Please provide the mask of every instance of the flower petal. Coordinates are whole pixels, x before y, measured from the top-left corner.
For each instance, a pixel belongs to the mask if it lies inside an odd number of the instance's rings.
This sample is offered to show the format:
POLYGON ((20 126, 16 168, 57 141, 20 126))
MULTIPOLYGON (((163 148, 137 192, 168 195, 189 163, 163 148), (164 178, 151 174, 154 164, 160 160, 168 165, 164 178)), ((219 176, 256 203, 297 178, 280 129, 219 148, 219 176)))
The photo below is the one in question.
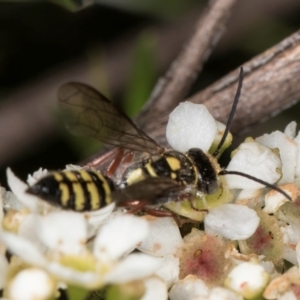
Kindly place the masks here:
MULTIPOLYGON (((290 203, 290 201, 287 197, 275 190, 270 190, 265 196, 265 206, 263 210, 267 213, 269 214, 273 214, 285 203, 290 203)), ((298 196, 298 189, 295 185, 291 184, 287 184, 279 187, 292 198, 295 202, 298 196)))
POLYGON ((192 275, 188 275, 188 276, 178 282, 174 284, 169 293, 170 300, 182 300, 201 299, 205 299, 206 296, 208 296, 208 288, 203 281, 196 276, 192 275))
POLYGON ((28 269, 25 269, 19 272, 13 279, 9 286, 8 294, 10 299, 17 300, 46 300, 52 298, 52 297, 56 291, 56 285, 54 281, 47 273, 39 269, 32 268, 28 269))
POLYGON ((205 231, 209 232, 212 231, 223 236, 228 239, 235 240, 242 240, 246 239, 252 235, 256 230, 260 220, 255 211, 243 205, 229 204, 225 204, 220 206, 209 211, 206 217, 204 222, 205 226, 205 231))
POLYGON ((298 134, 294 140, 295 144, 296 142, 297 147, 297 151, 296 164, 295 177, 298 178, 300 177, 300 132, 299 130, 298 134))
POLYGON ((116 283, 123 283, 144 278, 153 274, 161 267, 162 263, 162 259, 158 258, 152 257, 148 255, 140 253, 135 253, 129 255, 116 265, 116 267, 109 272, 105 277, 105 282, 116 283))
POLYGON ((8 248, 12 253, 18 256, 23 260, 28 263, 36 266, 40 266, 44 267, 47 263, 47 262, 42 254, 36 246, 31 243, 31 242, 24 238, 7 232, 1 232, 0 239, 8 248))
POLYGON ((39 207, 39 198, 32 195, 26 193, 27 188, 28 188, 27 184, 26 184, 14 175, 10 168, 7 168, 7 178, 8 184, 12 191, 23 205, 28 208, 33 212, 37 212, 39 207))
POLYGON ((276 131, 270 134, 264 134, 263 136, 256 138, 256 141, 260 143, 273 149, 278 147, 282 163, 282 177, 279 181, 278 184, 290 183, 294 181, 296 168, 297 150, 297 146, 296 142, 289 137, 280 131, 276 131))
POLYGON ((163 262, 162 267, 156 272, 156 276, 157 275, 161 278, 167 283, 169 288, 176 282, 179 280, 179 258, 177 258, 172 255, 165 255, 167 256, 163 257, 163 262))
POLYGON ((150 231, 146 238, 142 242, 137 248, 141 251, 155 256, 160 257, 169 254, 174 254, 179 246, 183 243, 178 226, 174 220, 174 219, 170 217, 166 217, 162 218, 150 216, 146 216, 149 222, 150 227, 150 231))
POLYGON ((88 226, 88 236, 90 237, 95 235, 97 230, 98 230, 100 225, 107 220, 107 219, 111 214, 113 211, 115 207, 115 203, 114 202, 96 211, 84 212, 85 219, 87 220, 88 226))
POLYGON ((148 222, 140 218, 130 215, 120 215, 122 216, 117 216, 103 225, 95 239, 94 246, 94 255, 100 259, 106 259, 106 258, 114 260, 122 256, 125 252, 134 247, 145 238, 148 233, 148 222))
MULTIPOLYGON (((233 152, 233 156, 226 170, 231 171, 237 171, 245 173, 251 175, 260 179, 268 182, 272 184, 279 180, 281 175, 278 171, 281 167, 281 161, 279 157, 268 147, 255 142, 251 139, 248 139, 243 143, 233 152)), ((229 188, 234 189, 240 189, 255 190, 264 187, 264 185, 247 178, 241 176, 235 175, 227 175, 226 178, 229 188)))
POLYGON ((27 182, 30 186, 34 185, 36 182, 48 174, 48 170, 47 169, 39 168, 39 169, 32 174, 32 175, 30 174, 28 175, 27 182))
POLYGON ((240 264, 230 271, 227 278, 224 283, 225 286, 235 291, 240 294, 247 299, 254 299, 260 296, 269 281, 270 276, 264 269, 262 266, 257 263, 250 262, 246 262, 240 264))
POLYGON ((65 253, 77 255, 85 248, 85 244, 87 237, 87 232, 86 223, 83 215, 79 213, 68 211, 56 211, 44 216, 39 216, 39 221, 37 225, 37 232, 39 237, 48 248, 65 253))
MULTIPOLYGON (((11 209, 19 211, 25 208, 25 207, 19 200, 16 196, 15 194, 10 191, 6 191, 3 187, 0 187, 0 192, 1 206, 1 210, 3 213, 3 208, 7 210, 11 209)), ((2 217, 1 218, 2 220, 2 217)))
POLYGON ((144 281, 146 291, 141 300, 154 300, 152 299, 167 300, 168 298, 168 288, 165 282, 159 278, 155 277, 150 277, 144 281))
POLYGON ((293 139, 296 137, 296 133, 297 123, 294 121, 291 122, 285 127, 284 134, 293 139))
POLYGON ((78 271, 70 267, 68 267, 64 266, 59 263, 52 261, 47 264, 46 268, 48 272, 49 272, 57 278, 67 283, 70 283, 74 285, 77 285, 92 289, 100 288, 104 283, 103 281, 103 277, 102 275, 92 271, 78 271))
POLYGON ((199 148, 206 152, 208 152, 217 132, 217 126, 215 120, 204 105, 191 103, 187 101, 179 104, 172 112, 169 116, 169 119, 166 130, 166 135, 168 142, 171 146, 174 149, 181 152, 185 152, 192 148, 199 148))

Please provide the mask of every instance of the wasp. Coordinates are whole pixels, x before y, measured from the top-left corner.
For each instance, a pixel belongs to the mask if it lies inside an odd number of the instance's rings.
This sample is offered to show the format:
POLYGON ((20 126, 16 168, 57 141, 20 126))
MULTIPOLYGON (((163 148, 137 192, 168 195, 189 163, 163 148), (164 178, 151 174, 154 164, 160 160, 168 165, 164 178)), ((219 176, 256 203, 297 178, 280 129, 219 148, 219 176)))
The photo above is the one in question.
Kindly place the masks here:
MULTIPOLYGON (((219 144, 212 155, 206 153, 198 148, 189 149, 185 154, 174 150, 166 150, 144 132, 136 126, 130 118, 103 95, 93 88, 85 84, 74 82, 70 82, 60 87, 58 91, 58 98, 61 109, 68 118, 67 125, 68 130, 74 134, 88 136, 117 147, 112 151, 97 160, 98 164, 117 154, 111 165, 112 169, 116 169, 120 163, 124 150, 128 150, 141 153, 146 153, 147 157, 137 162, 130 164, 122 173, 120 182, 116 186, 108 176, 99 176, 91 171, 82 171, 78 173, 58 173, 60 176, 54 174, 44 180, 50 184, 50 178, 56 188, 49 189, 43 199, 50 198, 56 193, 61 194, 54 199, 63 206, 78 210, 87 210, 94 207, 100 208, 110 203, 114 193, 116 198, 123 196, 125 200, 123 202, 134 200, 144 200, 144 204, 159 204, 164 203, 170 199, 165 183, 169 184, 168 189, 181 190, 173 200, 182 200, 181 196, 188 197, 198 192, 209 195, 215 193, 219 187, 218 176, 230 174, 243 176, 263 184, 283 194, 289 199, 288 195, 278 187, 244 173, 221 169, 217 161, 217 157, 229 133, 230 127, 241 92, 243 77, 243 69, 241 69, 237 90, 225 131, 219 144), (84 191, 91 185, 97 192, 91 193, 86 197, 84 191), (87 175, 94 176, 96 181, 86 179, 87 175), (185 187, 188 193, 182 192, 185 187), (67 190, 64 197, 63 190, 67 190)), ((31 193, 38 194, 37 190, 42 190, 38 187, 29 189, 31 193)), ((117 202, 122 203, 118 198, 117 202)))

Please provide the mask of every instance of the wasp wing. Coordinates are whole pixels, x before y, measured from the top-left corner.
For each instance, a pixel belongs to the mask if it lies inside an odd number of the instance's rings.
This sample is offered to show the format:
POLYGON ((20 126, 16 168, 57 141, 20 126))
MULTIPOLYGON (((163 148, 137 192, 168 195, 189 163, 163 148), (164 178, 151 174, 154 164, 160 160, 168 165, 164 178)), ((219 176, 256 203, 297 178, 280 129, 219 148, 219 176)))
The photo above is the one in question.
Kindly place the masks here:
POLYGON ((146 152, 153 155, 163 150, 160 146, 133 123, 129 117, 128 117, 103 95, 93 88, 85 84, 74 82, 70 82, 60 87, 58 91, 58 98, 61 110, 66 114, 67 120, 67 128, 72 134, 89 136, 105 143, 123 148, 142 152, 146 152))
POLYGON ((119 190, 115 191, 113 195, 113 198, 116 203, 122 205, 122 203, 135 200, 146 201, 150 204, 162 204, 171 200, 174 200, 177 196, 184 188, 184 186, 173 180, 169 178, 149 177, 145 179, 119 190))

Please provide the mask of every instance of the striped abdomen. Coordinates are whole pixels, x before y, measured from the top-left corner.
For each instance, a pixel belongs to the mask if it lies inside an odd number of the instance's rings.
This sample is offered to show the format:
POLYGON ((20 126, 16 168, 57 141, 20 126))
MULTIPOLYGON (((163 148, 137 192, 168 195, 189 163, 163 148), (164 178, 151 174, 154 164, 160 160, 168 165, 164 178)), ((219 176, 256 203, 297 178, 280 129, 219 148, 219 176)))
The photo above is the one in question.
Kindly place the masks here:
POLYGON ((111 203, 112 202, 111 193, 114 189, 113 182, 107 177, 96 171, 88 171, 80 170, 78 171, 68 171, 54 172, 43 178, 27 190, 27 192, 33 194, 50 203, 67 209, 71 209, 77 211, 88 211, 97 210, 111 203))

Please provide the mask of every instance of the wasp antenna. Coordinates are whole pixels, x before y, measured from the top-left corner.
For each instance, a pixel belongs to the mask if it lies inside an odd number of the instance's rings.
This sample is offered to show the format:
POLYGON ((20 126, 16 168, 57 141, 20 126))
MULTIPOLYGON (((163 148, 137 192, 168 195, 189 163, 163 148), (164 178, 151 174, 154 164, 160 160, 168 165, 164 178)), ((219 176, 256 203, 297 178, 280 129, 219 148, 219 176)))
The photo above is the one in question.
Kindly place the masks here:
POLYGON ((244 177, 245 177, 254 181, 262 184, 265 185, 271 189, 278 191, 280 193, 285 196, 288 200, 292 201, 292 199, 288 194, 278 187, 265 181, 252 176, 251 175, 236 171, 229 171, 224 169, 219 172, 218 175, 238 175, 244 177))
POLYGON ((226 126, 225 131, 220 142, 217 147, 217 148, 212 155, 213 157, 217 157, 221 148, 223 145, 229 132, 234 115, 237 107, 238 102, 241 92, 242 85, 243 81, 243 75, 244 75, 243 71, 243 67, 241 67, 240 70, 238 86, 234 100, 231 110, 226 126))

